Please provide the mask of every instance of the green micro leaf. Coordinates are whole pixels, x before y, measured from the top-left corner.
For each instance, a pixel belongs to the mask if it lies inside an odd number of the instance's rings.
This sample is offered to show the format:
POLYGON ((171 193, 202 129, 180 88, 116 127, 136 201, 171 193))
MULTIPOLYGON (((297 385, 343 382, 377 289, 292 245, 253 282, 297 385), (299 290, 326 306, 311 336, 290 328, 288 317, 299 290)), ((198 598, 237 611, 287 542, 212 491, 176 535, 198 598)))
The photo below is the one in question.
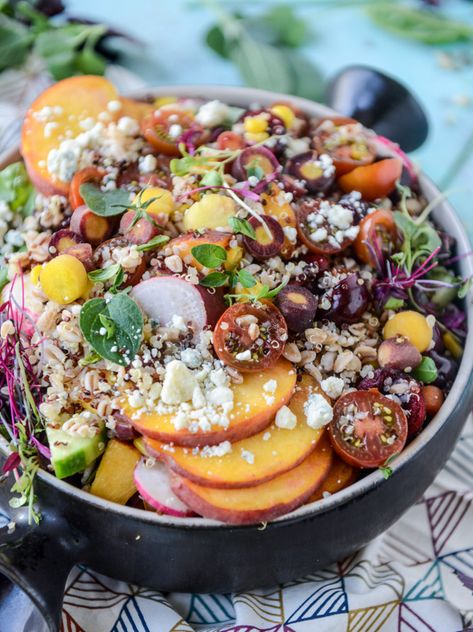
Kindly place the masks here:
POLYGON ((236 275, 239 282, 244 288, 250 288, 255 286, 256 284, 256 280, 248 271, 244 270, 239 270, 236 275))
POLYGON ((114 296, 109 300, 94 298, 87 301, 82 307, 79 318, 80 327, 84 337, 98 355, 110 361, 126 367, 133 360, 141 344, 143 333, 143 316, 137 304, 126 294, 122 292, 114 296), (104 326, 107 332, 105 336, 100 332, 104 326))
POLYGON ((473 284, 473 277, 470 277, 464 281, 458 291, 458 298, 465 298, 471 288, 473 284))
POLYGON ((424 356, 420 364, 413 370, 412 375, 418 380, 425 384, 429 384, 433 382, 437 379, 438 372, 435 363, 431 357, 424 356))
POLYGON ((200 181, 200 186, 212 186, 219 187, 223 185, 223 178, 221 174, 217 171, 211 170, 202 177, 200 181))
POLYGON ((401 299, 393 297, 389 297, 384 306, 384 309, 389 310, 396 310, 402 308, 406 302, 402 299, 401 299))
POLYGON ((166 235, 157 235, 148 242, 144 244, 137 246, 137 250, 141 252, 145 252, 157 249, 158 248, 163 245, 169 241, 170 237, 166 235))
POLYGON ((248 220, 239 218, 234 216, 229 218, 228 223, 235 233, 239 233, 249 237, 249 238, 254 239, 256 238, 256 234, 255 230, 248 220))
POLYGON ((116 263, 105 268, 95 270, 88 273, 88 278, 93 282, 104 282, 116 278, 122 268, 120 264, 116 263))
POLYGON ((92 183, 85 183, 80 186, 80 193, 88 207, 97 215, 105 217, 115 216, 121 214, 131 206, 130 193, 123 189, 118 189, 107 191, 101 191, 99 187, 92 183))
POLYGON ((0 201, 7 203, 12 211, 21 213, 23 217, 30 215, 33 211, 36 192, 29 179, 23 162, 17 162, 9 165, 0 172, 0 201))
POLYGON ((192 256, 202 265, 207 268, 217 268, 226 260, 227 254, 224 248, 220 246, 211 244, 201 244, 203 245, 194 246, 191 250, 192 256))
POLYGON ((217 272, 214 272, 201 279, 200 284, 205 287, 220 287, 224 285, 228 282, 229 278, 228 273, 217 272))

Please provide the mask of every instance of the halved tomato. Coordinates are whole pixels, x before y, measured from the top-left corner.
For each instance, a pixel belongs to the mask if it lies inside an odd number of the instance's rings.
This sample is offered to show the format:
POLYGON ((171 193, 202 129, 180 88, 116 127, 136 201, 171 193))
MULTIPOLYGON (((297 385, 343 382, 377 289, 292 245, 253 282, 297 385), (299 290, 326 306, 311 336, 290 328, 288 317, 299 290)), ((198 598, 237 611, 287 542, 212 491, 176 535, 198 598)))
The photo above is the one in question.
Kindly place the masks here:
POLYGON ((360 192, 363 199, 370 201, 385 197, 391 193, 402 174, 402 162, 396 158, 387 158, 374 163, 358 167, 345 174, 339 178, 338 183, 343 191, 347 193, 354 191, 360 192))
POLYGON ((256 372, 274 365, 282 353, 288 336, 286 321, 278 308, 268 301, 262 301, 256 304, 246 303, 236 304, 228 308, 218 321, 213 334, 213 343, 217 355, 223 363, 244 372, 256 372))
POLYGON ((71 181, 69 192, 69 201, 73 210, 85 204, 84 200, 80 193, 80 189, 81 185, 89 182, 94 183, 100 183, 105 175, 105 171, 104 170, 94 166, 90 166, 76 172, 71 181))
POLYGON ((375 267, 379 258, 383 257, 390 252, 390 247, 396 243, 398 236, 393 214, 390 210, 384 209, 379 209, 363 217, 359 225, 360 229, 354 243, 354 248, 357 258, 363 262, 375 267))
POLYGON ((246 143, 244 139, 239 135, 232 131, 224 131, 218 135, 216 142, 218 149, 223 150, 228 150, 232 151, 244 148, 246 143))
POLYGON ((319 154, 326 153, 332 158, 338 176, 345 174, 360 166, 371 164, 375 160, 376 151, 363 127, 355 120, 344 117, 323 118, 314 132, 313 145, 319 154))
POLYGON ((333 418, 328 427, 329 435, 334 449, 342 459, 351 465, 362 468, 375 468, 384 464, 388 459, 401 451, 405 444, 408 432, 408 425, 406 416, 400 405, 391 399, 384 396, 376 389, 371 389, 367 391, 356 391, 348 393, 339 398, 335 404, 333 418))
POLYGON ((141 125, 141 131, 146 140, 158 151, 166 155, 177 157, 180 155, 178 139, 186 132, 191 132, 191 141, 193 145, 198 146, 203 142, 205 135, 204 128, 196 122, 193 113, 176 108, 166 107, 153 112, 142 120, 141 125))
POLYGON ((320 216, 321 221, 312 229, 309 223, 310 216, 320 214, 319 211, 321 200, 317 198, 313 198, 302 202, 296 212, 297 220, 297 229, 300 240, 305 244, 310 251, 319 255, 327 255, 339 253, 347 249, 352 243, 354 239, 346 238, 340 243, 337 242, 334 236, 338 229, 334 229, 334 227, 328 223, 328 220, 320 216), (326 235, 325 240, 314 241, 311 237, 312 233, 315 233, 316 229, 325 229, 326 235))

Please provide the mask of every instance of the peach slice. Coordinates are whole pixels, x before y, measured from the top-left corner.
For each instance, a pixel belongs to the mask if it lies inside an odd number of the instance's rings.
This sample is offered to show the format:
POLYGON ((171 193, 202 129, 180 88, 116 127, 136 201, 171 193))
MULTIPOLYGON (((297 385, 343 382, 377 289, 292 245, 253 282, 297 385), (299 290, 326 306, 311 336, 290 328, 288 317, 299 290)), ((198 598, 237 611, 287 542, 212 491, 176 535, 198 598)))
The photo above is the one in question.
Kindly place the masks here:
POLYGON ((123 107, 118 111, 118 117, 127 116, 137 120, 139 123, 144 118, 153 112, 155 108, 152 104, 139 101, 125 97, 120 96, 119 99, 123 107))
POLYGON ((359 473, 358 469, 346 463, 335 454, 333 460, 329 473, 320 487, 316 489, 307 502, 309 503, 323 498, 326 492, 333 494, 341 490, 355 482, 357 480, 359 473))
POLYGON ((99 114, 107 110, 107 104, 118 97, 115 87, 104 77, 86 75, 68 78, 51 86, 36 99, 26 114, 22 129, 21 151, 31 180, 38 190, 45 195, 56 193, 67 195, 69 188, 69 183, 50 173, 47 166, 49 151, 58 148, 61 142, 69 138, 74 138, 85 130, 80 124, 87 119, 98 120, 99 114))
POLYGON ((163 444, 153 439, 146 439, 145 444, 149 453, 166 461, 175 472, 201 485, 219 488, 240 488, 258 485, 294 468, 302 462, 315 449, 323 433, 322 429, 312 429, 307 425, 304 410, 304 405, 310 392, 314 392, 317 386, 316 380, 307 375, 302 386, 297 388, 288 405, 297 418, 296 428, 289 429, 271 425, 267 430, 233 444, 230 452, 221 457, 196 454, 185 448, 163 444), (251 454, 255 462, 250 463, 242 457, 242 454, 251 454))
POLYGON ((169 250, 172 254, 178 254, 186 263, 190 264, 200 271, 203 267, 199 262, 195 260, 191 253, 193 247, 206 244, 218 245, 225 249, 228 249, 232 234, 211 230, 201 235, 197 233, 190 233, 184 234, 170 241, 166 246, 166 254, 169 250))
MULTIPOLYGON (((264 213, 273 217, 279 222, 283 229, 290 228, 296 230, 297 222, 295 213, 289 202, 280 200, 280 196, 284 195, 280 188, 273 184, 271 187, 271 194, 266 193, 261 196, 263 203, 264 213)), ((286 258, 290 257, 295 247, 295 240, 291 241, 285 231, 285 237, 283 246, 281 251, 281 255, 286 258)))
POLYGON ((90 490, 92 494, 111 501, 124 505, 137 491, 134 481, 134 474, 135 468, 141 456, 138 450, 130 444, 124 443, 115 439, 111 439, 108 443, 90 490))
POLYGON ((296 372, 288 361, 280 359, 274 366, 260 373, 244 374, 242 383, 233 385, 234 401, 233 411, 229 415, 229 424, 227 428, 220 426, 213 426, 210 431, 193 433, 188 429, 177 430, 173 422, 172 414, 141 413, 132 408, 127 401, 122 401, 122 413, 128 418, 139 433, 166 443, 173 443, 180 446, 192 447, 218 444, 226 440, 231 441, 237 441, 258 433, 268 426, 278 410, 289 401, 293 393, 296 381, 296 372), (272 401, 268 400, 268 395, 262 388, 269 380, 275 380, 277 385, 274 393, 271 394, 272 401))
POLYGON ((188 507, 202 516, 231 524, 250 524, 272 520, 295 509, 304 503, 317 487, 320 486, 330 470, 333 452, 325 432, 316 448, 300 465, 285 473, 257 486, 239 489, 219 489, 201 486, 187 479, 174 475, 172 486, 174 492, 188 507))

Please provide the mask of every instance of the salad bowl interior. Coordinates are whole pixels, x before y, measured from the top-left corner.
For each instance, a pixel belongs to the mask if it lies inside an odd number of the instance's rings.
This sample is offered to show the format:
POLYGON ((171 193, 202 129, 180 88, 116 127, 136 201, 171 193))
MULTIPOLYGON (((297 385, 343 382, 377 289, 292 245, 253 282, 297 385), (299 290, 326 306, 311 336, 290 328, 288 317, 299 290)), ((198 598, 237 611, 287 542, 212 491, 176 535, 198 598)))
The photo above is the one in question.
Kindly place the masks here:
MULTIPOLYGON (((38 526, 28 525, 25 509, 12 510, 8 505, 9 479, 0 484, 0 508, 6 517, 5 525, 0 524, 0 571, 28 594, 38 611, 44 629, 57 630, 63 586, 68 572, 74 563, 83 562, 100 572, 128 581, 139 583, 164 591, 235 591, 292 580, 351 554, 387 528, 421 497, 447 459, 471 409, 473 398, 473 311, 467 298, 464 304, 468 325, 463 357, 451 389, 438 413, 392 463, 393 475, 386 481, 381 471, 375 470, 336 494, 305 505, 265 525, 228 525, 205 518, 175 517, 115 504, 76 488, 44 471, 38 473, 38 502, 43 518, 38 526), (46 588, 40 578, 55 573, 55 579, 46 588), (8 529, 13 522, 16 530, 8 529)), ((170 95, 218 99, 236 106, 246 107, 254 103, 265 105, 289 98, 285 95, 252 89, 215 86, 165 86, 132 93, 133 98, 156 97, 170 95)), ((437 226, 456 239, 459 273, 465 278, 473 276, 473 262, 468 255, 471 247, 465 230, 453 209, 427 177, 420 175, 420 187, 427 201, 438 200, 431 214, 437 226)), ((328 107, 291 96, 290 101, 312 116, 322 117, 335 114, 328 107)), ((6 459, 9 450, 3 441, 0 450, 6 459)))

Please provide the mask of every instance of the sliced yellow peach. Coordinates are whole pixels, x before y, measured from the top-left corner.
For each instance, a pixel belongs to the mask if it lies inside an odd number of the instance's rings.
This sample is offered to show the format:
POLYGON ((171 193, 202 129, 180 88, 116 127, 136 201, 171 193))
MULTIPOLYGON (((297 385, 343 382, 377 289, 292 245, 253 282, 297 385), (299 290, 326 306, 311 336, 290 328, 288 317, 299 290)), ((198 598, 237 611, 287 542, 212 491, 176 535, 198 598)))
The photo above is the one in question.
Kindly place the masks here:
POLYGON ((118 100, 122 103, 122 107, 117 113, 119 117, 123 116, 127 116, 137 120, 139 122, 148 115, 152 113, 155 108, 152 104, 120 96, 118 100))
POLYGON ((111 439, 108 443, 90 490, 92 494, 119 504, 125 505, 128 501, 137 491, 134 481, 134 472, 136 465, 141 457, 140 452, 132 445, 119 441, 115 439, 111 439))
POLYGON ((166 461, 171 468, 179 474, 199 484, 211 487, 226 488, 237 488, 254 486, 269 480, 297 466, 315 449, 318 441, 323 433, 323 429, 313 429, 307 425, 304 410, 304 405, 309 394, 317 389, 317 383, 309 376, 305 376, 303 387, 297 386, 288 406, 297 419, 296 425, 293 429, 283 428, 273 424, 266 430, 255 435, 234 443, 231 447, 231 451, 222 456, 208 456, 208 451, 200 452, 196 454, 186 448, 171 446, 149 438, 145 440, 146 449, 153 455, 166 461), (243 457, 250 454, 250 462, 243 457))
POLYGON ((212 230, 200 235, 197 233, 190 233, 184 234, 170 241, 166 246, 166 253, 172 251, 173 254, 177 254, 187 263, 193 266, 198 270, 202 270, 203 266, 192 256, 191 251, 193 247, 205 244, 219 245, 223 248, 228 249, 232 234, 212 230))
POLYGON ((51 174, 47 164, 50 151, 58 148, 62 141, 76 137, 85 130, 86 120, 97 122, 101 113, 107 111, 107 104, 117 99, 117 92, 114 86, 105 78, 97 76, 77 76, 60 81, 49 88, 36 99, 26 114, 22 129, 21 150, 30 178, 38 190, 47 195, 58 193, 67 195, 69 187, 69 182, 61 179, 57 174, 51 174))
MULTIPOLYGON (((271 194, 266 193, 261 196, 263 203, 264 213, 274 217, 280 223, 283 228, 291 228, 296 230, 297 222, 295 213, 290 203, 281 198, 284 194, 278 186, 273 184, 271 188, 271 194)), ((286 258, 290 257, 295 247, 295 238, 292 242, 286 232, 285 234, 285 240, 281 251, 281 255, 286 258)))
POLYGON ((250 524, 272 520, 295 509, 304 503, 313 492, 323 481, 329 471, 333 452, 325 432, 315 450, 299 465, 291 470, 257 486, 239 489, 219 489, 202 486, 182 477, 174 475, 172 486, 174 492, 188 507, 200 515, 231 524, 250 524))
POLYGON ((236 441, 257 434, 269 425, 279 409, 289 401, 293 393, 296 382, 296 372, 288 361, 280 359, 274 366, 260 373, 244 374, 242 383, 232 385, 234 397, 234 408, 229 414, 229 424, 227 428, 215 424, 210 431, 192 432, 187 428, 177 430, 173 422, 173 416, 169 414, 161 415, 154 413, 137 414, 127 401, 122 402, 122 412, 131 422, 137 431, 146 436, 164 442, 187 447, 215 445, 227 440, 236 441), (277 385, 275 390, 269 398, 263 387, 269 380, 274 380, 277 385))
POLYGON ((338 456, 334 454, 333 461, 329 472, 326 478, 323 482, 321 486, 317 488, 307 501, 309 503, 323 498, 325 493, 333 494, 341 490, 355 482, 357 479, 359 474, 359 470, 341 460, 338 456))

